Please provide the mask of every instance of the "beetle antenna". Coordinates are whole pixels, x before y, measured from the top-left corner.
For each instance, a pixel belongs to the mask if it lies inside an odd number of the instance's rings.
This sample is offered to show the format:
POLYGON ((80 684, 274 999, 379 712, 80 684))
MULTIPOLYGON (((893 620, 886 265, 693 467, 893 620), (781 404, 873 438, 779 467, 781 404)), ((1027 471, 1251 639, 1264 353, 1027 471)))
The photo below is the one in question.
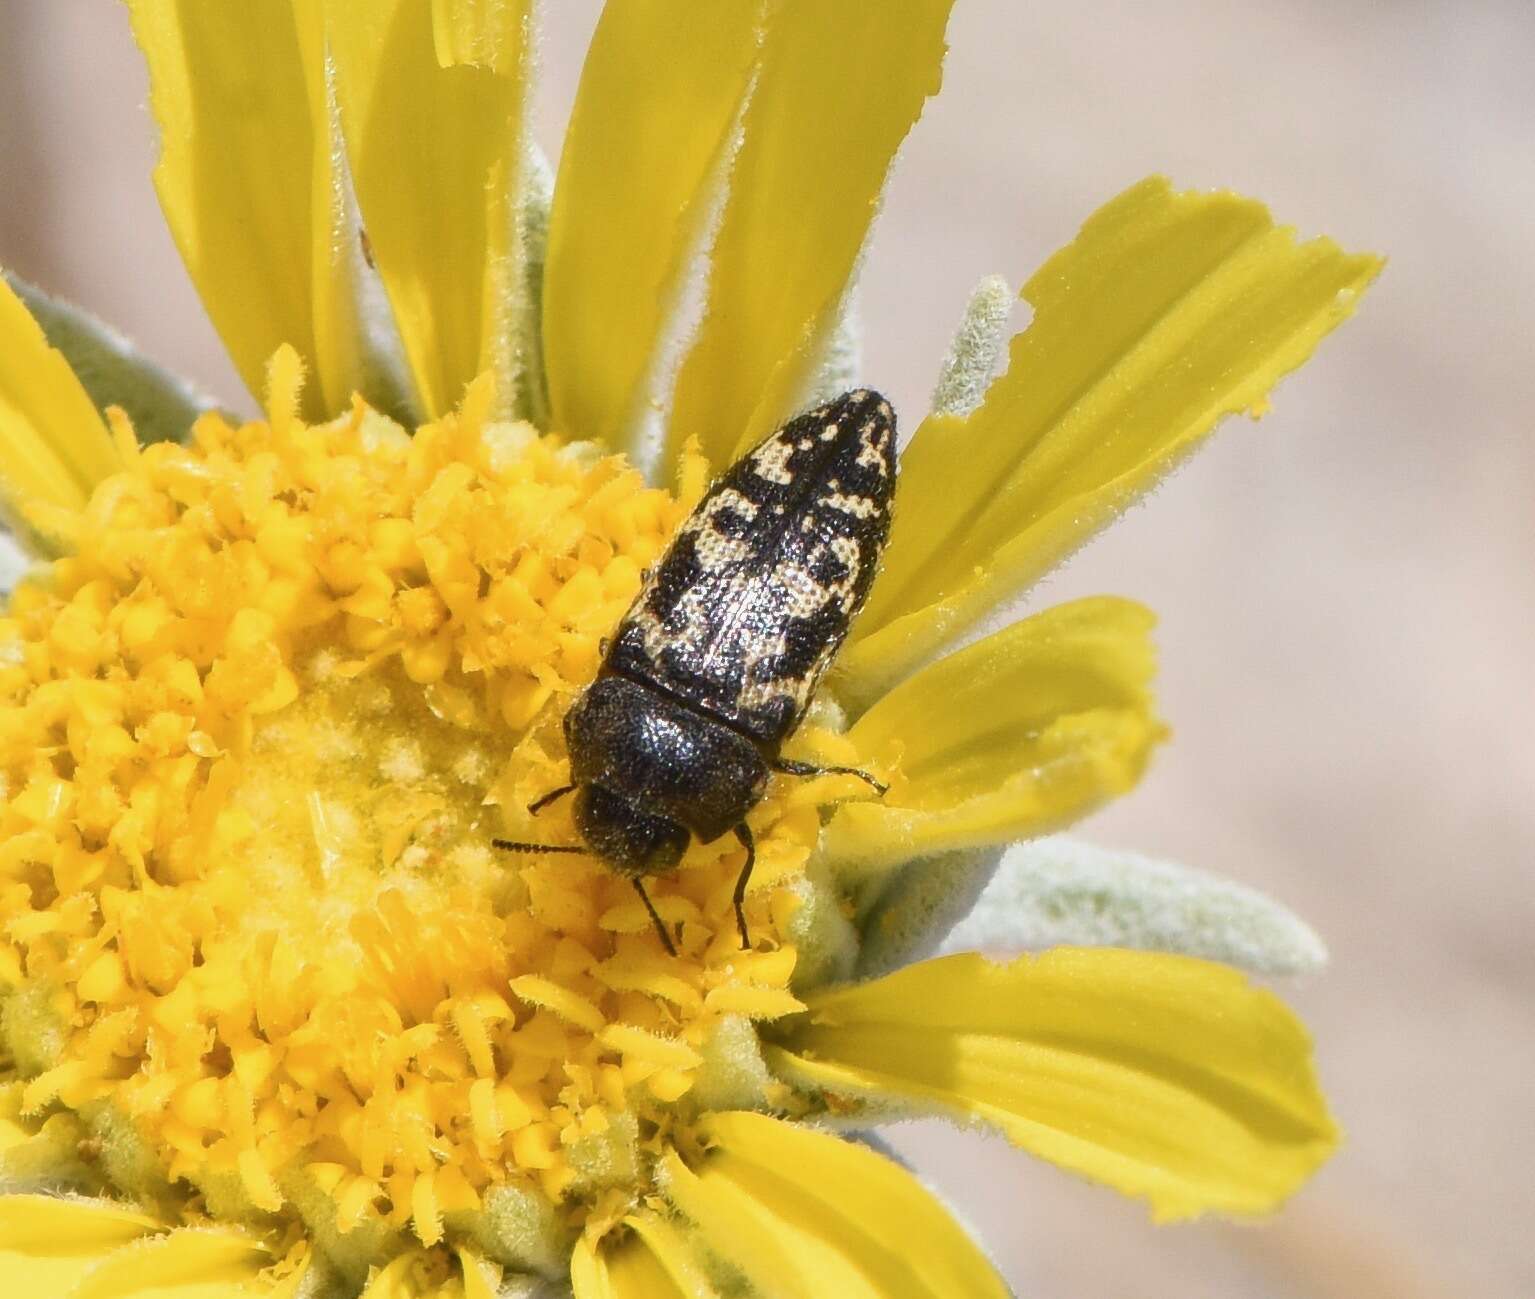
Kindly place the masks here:
POLYGON ((583 854, 588 852, 586 848, 572 846, 550 845, 512 841, 497 838, 492 840, 493 846, 505 850, 526 853, 550 853, 583 854))

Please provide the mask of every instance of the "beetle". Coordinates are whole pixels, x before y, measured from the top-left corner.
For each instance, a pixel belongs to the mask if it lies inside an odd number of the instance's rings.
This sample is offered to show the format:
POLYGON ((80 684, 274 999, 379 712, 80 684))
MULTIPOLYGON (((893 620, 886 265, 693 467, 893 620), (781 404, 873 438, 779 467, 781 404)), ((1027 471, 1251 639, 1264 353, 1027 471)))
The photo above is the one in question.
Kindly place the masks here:
POLYGON ((751 946, 742 904, 756 854, 746 816, 763 797, 771 773, 857 775, 882 795, 887 787, 865 771, 785 760, 779 750, 796 728, 870 590, 889 531, 896 472, 896 422, 891 404, 877 392, 858 388, 793 418, 726 469, 683 522, 606 647, 597 675, 564 717, 571 781, 528 805, 531 814, 574 791, 574 822, 587 847, 546 846, 496 839, 495 846, 516 852, 589 852, 633 883, 669 953, 676 947, 644 889, 643 878, 675 869, 693 836, 706 843, 733 831, 747 855, 733 893, 743 950, 751 946))

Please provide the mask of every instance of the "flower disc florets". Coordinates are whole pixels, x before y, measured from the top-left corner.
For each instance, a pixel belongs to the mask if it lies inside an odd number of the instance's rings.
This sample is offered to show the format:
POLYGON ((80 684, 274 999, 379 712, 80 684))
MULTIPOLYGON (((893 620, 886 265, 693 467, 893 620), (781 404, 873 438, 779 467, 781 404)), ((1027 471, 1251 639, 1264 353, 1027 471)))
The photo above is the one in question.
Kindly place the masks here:
POLYGON ((759 854, 747 913, 756 950, 740 951, 730 898, 742 851, 732 838, 692 849, 677 875, 653 882, 652 895, 680 950, 667 957, 629 883, 583 856, 509 857, 490 845, 496 834, 562 845, 579 843, 561 806, 529 819, 525 805, 568 779, 559 717, 597 670, 602 643, 705 481, 702 461, 685 460, 681 499, 647 485, 622 459, 487 418, 489 385, 472 386, 461 411, 411 436, 359 402, 348 416, 315 428, 296 421, 297 363, 285 353, 274 363, 271 421, 241 425, 205 415, 190 445, 155 444, 94 494, 75 554, 17 592, 0 627, 4 981, 9 1113, 50 1118, 76 1185, 273 1227, 289 1221, 345 1270, 362 1271, 408 1231, 428 1245, 459 1238, 506 1262, 559 1269, 547 1242, 615 1221, 649 1192, 652 1157, 702 1107, 786 1099, 762 1068, 750 1023, 800 1009, 789 989, 818 814, 812 787, 773 789, 751 817, 759 854))

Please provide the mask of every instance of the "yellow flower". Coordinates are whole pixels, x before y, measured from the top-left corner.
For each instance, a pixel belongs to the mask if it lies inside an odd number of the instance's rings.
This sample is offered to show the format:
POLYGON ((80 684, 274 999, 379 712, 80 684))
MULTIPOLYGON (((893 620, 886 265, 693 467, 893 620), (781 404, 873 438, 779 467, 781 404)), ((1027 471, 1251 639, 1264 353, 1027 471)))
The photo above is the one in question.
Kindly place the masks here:
POLYGON ((186 434, 187 395, 66 307, 0 282, 0 484, 10 519, 45 562, 0 617, 0 1238, 0 1275, 27 1295, 489 1296, 546 1278, 584 1298, 1004 1295, 1005 1285, 933 1197, 892 1161, 833 1132, 921 1112, 979 1121, 1065 1168, 1148 1200, 1158 1218, 1273 1209, 1336 1143, 1303 1031, 1278 1000, 1226 966, 1177 954, 1066 946, 1001 965, 964 953, 918 962, 973 899, 1005 844, 1060 826, 1134 784, 1162 730, 1150 706, 1150 614, 1124 599, 1081 600, 952 647, 1169 471, 1229 412, 1261 413, 1270 387, 1346 315, 1379 264, 1277 227, 1257 203, 1142 181, 1105 207, 1022 290, 1035 316, 988 387, 1000 295, 982 291, 931 414, 905 449, 895 527, 880 583, 791 754, 877 770, 892 786, 882 800, 848 777, 776 781, 750 819, 759 847, 742 952, 730 903, 741 850, 730 838, 699 846, 652 893, 679 951, 668 956, 625 882, 587 858, 499 856, 493 836, 573 843, 567 811, 523 812, 567 775, 560 717, 597 671, 602 643, 711 474, 816 392, 840 383, 849 286, 891 156, 937 83, 949 2, 609 5, 594 37, 553 191, 526 140, 530 0, 190 5, 131 0, 165 145, 156 178, 171 231, 265 419, 203 412, 186 434))

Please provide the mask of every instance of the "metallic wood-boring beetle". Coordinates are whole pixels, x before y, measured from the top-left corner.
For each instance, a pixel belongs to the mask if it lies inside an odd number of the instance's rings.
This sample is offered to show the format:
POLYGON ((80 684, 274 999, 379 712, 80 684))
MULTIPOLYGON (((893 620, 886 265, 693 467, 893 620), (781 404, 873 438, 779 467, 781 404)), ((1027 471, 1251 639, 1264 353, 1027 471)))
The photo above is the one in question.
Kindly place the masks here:
POLYGON ((745 817, 762 798, 771 772, 805 776, 838 773, 860 776, 883 795, 886 787, 863 771, 783 760, 778 751, 799 723, 872 585, 888 534, 896 470, 896 421, 890 403, 872 390, 854 390, 793 419, 728 468, 682 525, 613 635, 595 679, 564 718, 572 781, 528 806, 532 813, 574 790, 574 821, 587 847, 556 847, 495 840, 497 847, 526 852, 590 852, 634 884, 668 952, 676 947, 644 890, 643 877, 675 869, 693 836, 706 843, 732 830, 747 851, 733 896, 743 949, 750 945, 742 904, 756 853, 745 817))

